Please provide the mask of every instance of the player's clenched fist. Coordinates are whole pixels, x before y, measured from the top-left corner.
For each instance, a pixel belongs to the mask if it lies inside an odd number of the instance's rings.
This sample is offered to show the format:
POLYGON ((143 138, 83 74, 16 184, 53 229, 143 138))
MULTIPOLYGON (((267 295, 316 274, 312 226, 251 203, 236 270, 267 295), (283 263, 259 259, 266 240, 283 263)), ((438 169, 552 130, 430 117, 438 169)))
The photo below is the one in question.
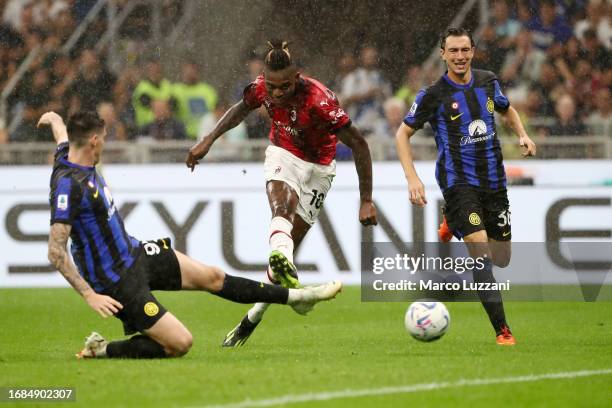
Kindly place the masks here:
POLYGON ((375 206, 372 201, 366 201, 361 203, 359 215, 359 219, 361 224, 365 226, 373 225, 377 225, 377 212, 375 206))

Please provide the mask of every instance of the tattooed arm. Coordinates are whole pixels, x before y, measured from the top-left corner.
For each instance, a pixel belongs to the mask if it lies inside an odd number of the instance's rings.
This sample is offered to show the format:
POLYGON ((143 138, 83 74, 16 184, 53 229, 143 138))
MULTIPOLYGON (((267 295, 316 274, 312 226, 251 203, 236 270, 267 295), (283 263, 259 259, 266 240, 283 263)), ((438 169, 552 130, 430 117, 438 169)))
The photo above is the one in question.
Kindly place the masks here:
POLYGON ((108 296, 97 294, 85 280, 81 277, 67 252, 67 242, 70 235, 71 225, 60 223, 54 223, 51 227, 48 246, 48 259, 57 269, 71 285, 85 300, 89 305, 93 309, 103 317, 111 316, 122 309, 122 305, 114 299, 108 296))

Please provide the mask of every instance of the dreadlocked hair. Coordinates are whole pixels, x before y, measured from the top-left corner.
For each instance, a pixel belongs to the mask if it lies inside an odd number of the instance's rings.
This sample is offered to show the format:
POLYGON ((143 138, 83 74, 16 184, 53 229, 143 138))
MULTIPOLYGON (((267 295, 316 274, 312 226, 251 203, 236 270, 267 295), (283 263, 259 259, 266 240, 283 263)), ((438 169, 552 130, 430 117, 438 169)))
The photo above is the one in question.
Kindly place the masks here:
POLYGON ((268 48, 264 60, 265 64, 270 70, 275 71, 282 70, 289 67, 293 64, 289 50, 288 45, 289 43, 286 41, 278 39, 273 39, 267 42, 268 48))

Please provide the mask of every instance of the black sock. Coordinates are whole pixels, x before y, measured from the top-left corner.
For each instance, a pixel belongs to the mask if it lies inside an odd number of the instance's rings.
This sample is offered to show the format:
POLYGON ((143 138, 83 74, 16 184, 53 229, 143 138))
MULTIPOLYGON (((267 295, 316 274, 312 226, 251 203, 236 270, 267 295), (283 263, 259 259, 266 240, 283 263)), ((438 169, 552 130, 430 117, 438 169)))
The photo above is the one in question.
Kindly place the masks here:
POLYGON ((261 302, 265 303, 286 304, 288 300, 289 289, 278 286, 266 284, 248 279, 233 276, 226 274, 222 289, 214 294, 228 300, 239 303, 248 303, 246 304, 261 302))
MULTIPOLYGON (((499 290, 479 290, 478 295, 484 307, 495 330, 496 334, 500 334, 502 326, 507 326, 501 293, 499 290)), ((473 276, 474 282, 481 283, 479 282, 494 283, 496 282, 492 272, 493 265, 491 260, 485 257, 483 268, 474 267, 473 272, 473 276)))
POLYGON ((126 340, 110 342, 107 346, 106 353, 108 358, 129 358, 133 359, 146 358, 162 358, 167 357, 163 347, 158 343, 149 337, 144 335, 136 335, 126 340))

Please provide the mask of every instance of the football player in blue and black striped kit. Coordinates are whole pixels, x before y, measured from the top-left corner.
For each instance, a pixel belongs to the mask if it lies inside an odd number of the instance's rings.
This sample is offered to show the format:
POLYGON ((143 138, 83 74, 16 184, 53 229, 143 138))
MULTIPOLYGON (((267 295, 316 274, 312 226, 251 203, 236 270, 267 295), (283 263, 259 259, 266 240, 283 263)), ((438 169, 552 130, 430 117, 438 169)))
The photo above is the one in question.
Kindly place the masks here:
MULTIPOLYGON (((501 147, 497 136, 494 112, 498 113, 518 137, 524 156, 535 156, 536 146, 526 133, 516 111, 502 92, 495 74, 489 71, 470 69, 475 48, 471 32, 462 28, 450 28, 440 37, 441 56, 447 66, 447 72, 435 83, 419 92, 410 110, 396 134, 397 151, 408 182, 411 203, 422 207, 427 203, 423 184, 416 173, 409 141, 410 137, 428 121, 434 132, 438 153, 436 168, 436 178, 445 200, 445 221, 441 227, 440 236, 442 240, 450 240, 453 236, 464 240, 472 257, 486 257, 484 267, 473 271, 474 281, 479 282, 494 282, 493 265, 504 267, 510 263, 511 249, 510 245, 511 235, 510 214, 501 147)), ((515 345, 515 340, 506 321, 500 290, 490 291, 479 291, 478 295, 496 332, 497 345, 515 345)))
POLYGON ((127 339, 109 342, 95 331, 86 339, 85 348, 76 356, 80 358, 158 358, 183 356, 192 346, 192 335, 188 329, 153 296, 153 290, 204 290, 234 302, 247 303, 261 302, 287 304, 300 314, 306 314, 317 302, 333 298, 341 289, 340 281, 301 289, 288 289, 229 275, 216 267, 203 264, 173 249, 169 238, 152 241, 140 241, 128 235, 107 184, 95 167, 102 155, 106 133, 104 123, 95 112, 80 112, 72 116, 66 127, 60 115, 50 111, 41 117, 39 125, 50 125, 57 145, 50 185, 51 228, 49 236, 48 259, 81 296, 92 309, 104 317, 114 315, 122 321, 126 335, 140 333, 127 339), (73 262, 67 252, 68 238, 72 240, 71 249, 73 262))

